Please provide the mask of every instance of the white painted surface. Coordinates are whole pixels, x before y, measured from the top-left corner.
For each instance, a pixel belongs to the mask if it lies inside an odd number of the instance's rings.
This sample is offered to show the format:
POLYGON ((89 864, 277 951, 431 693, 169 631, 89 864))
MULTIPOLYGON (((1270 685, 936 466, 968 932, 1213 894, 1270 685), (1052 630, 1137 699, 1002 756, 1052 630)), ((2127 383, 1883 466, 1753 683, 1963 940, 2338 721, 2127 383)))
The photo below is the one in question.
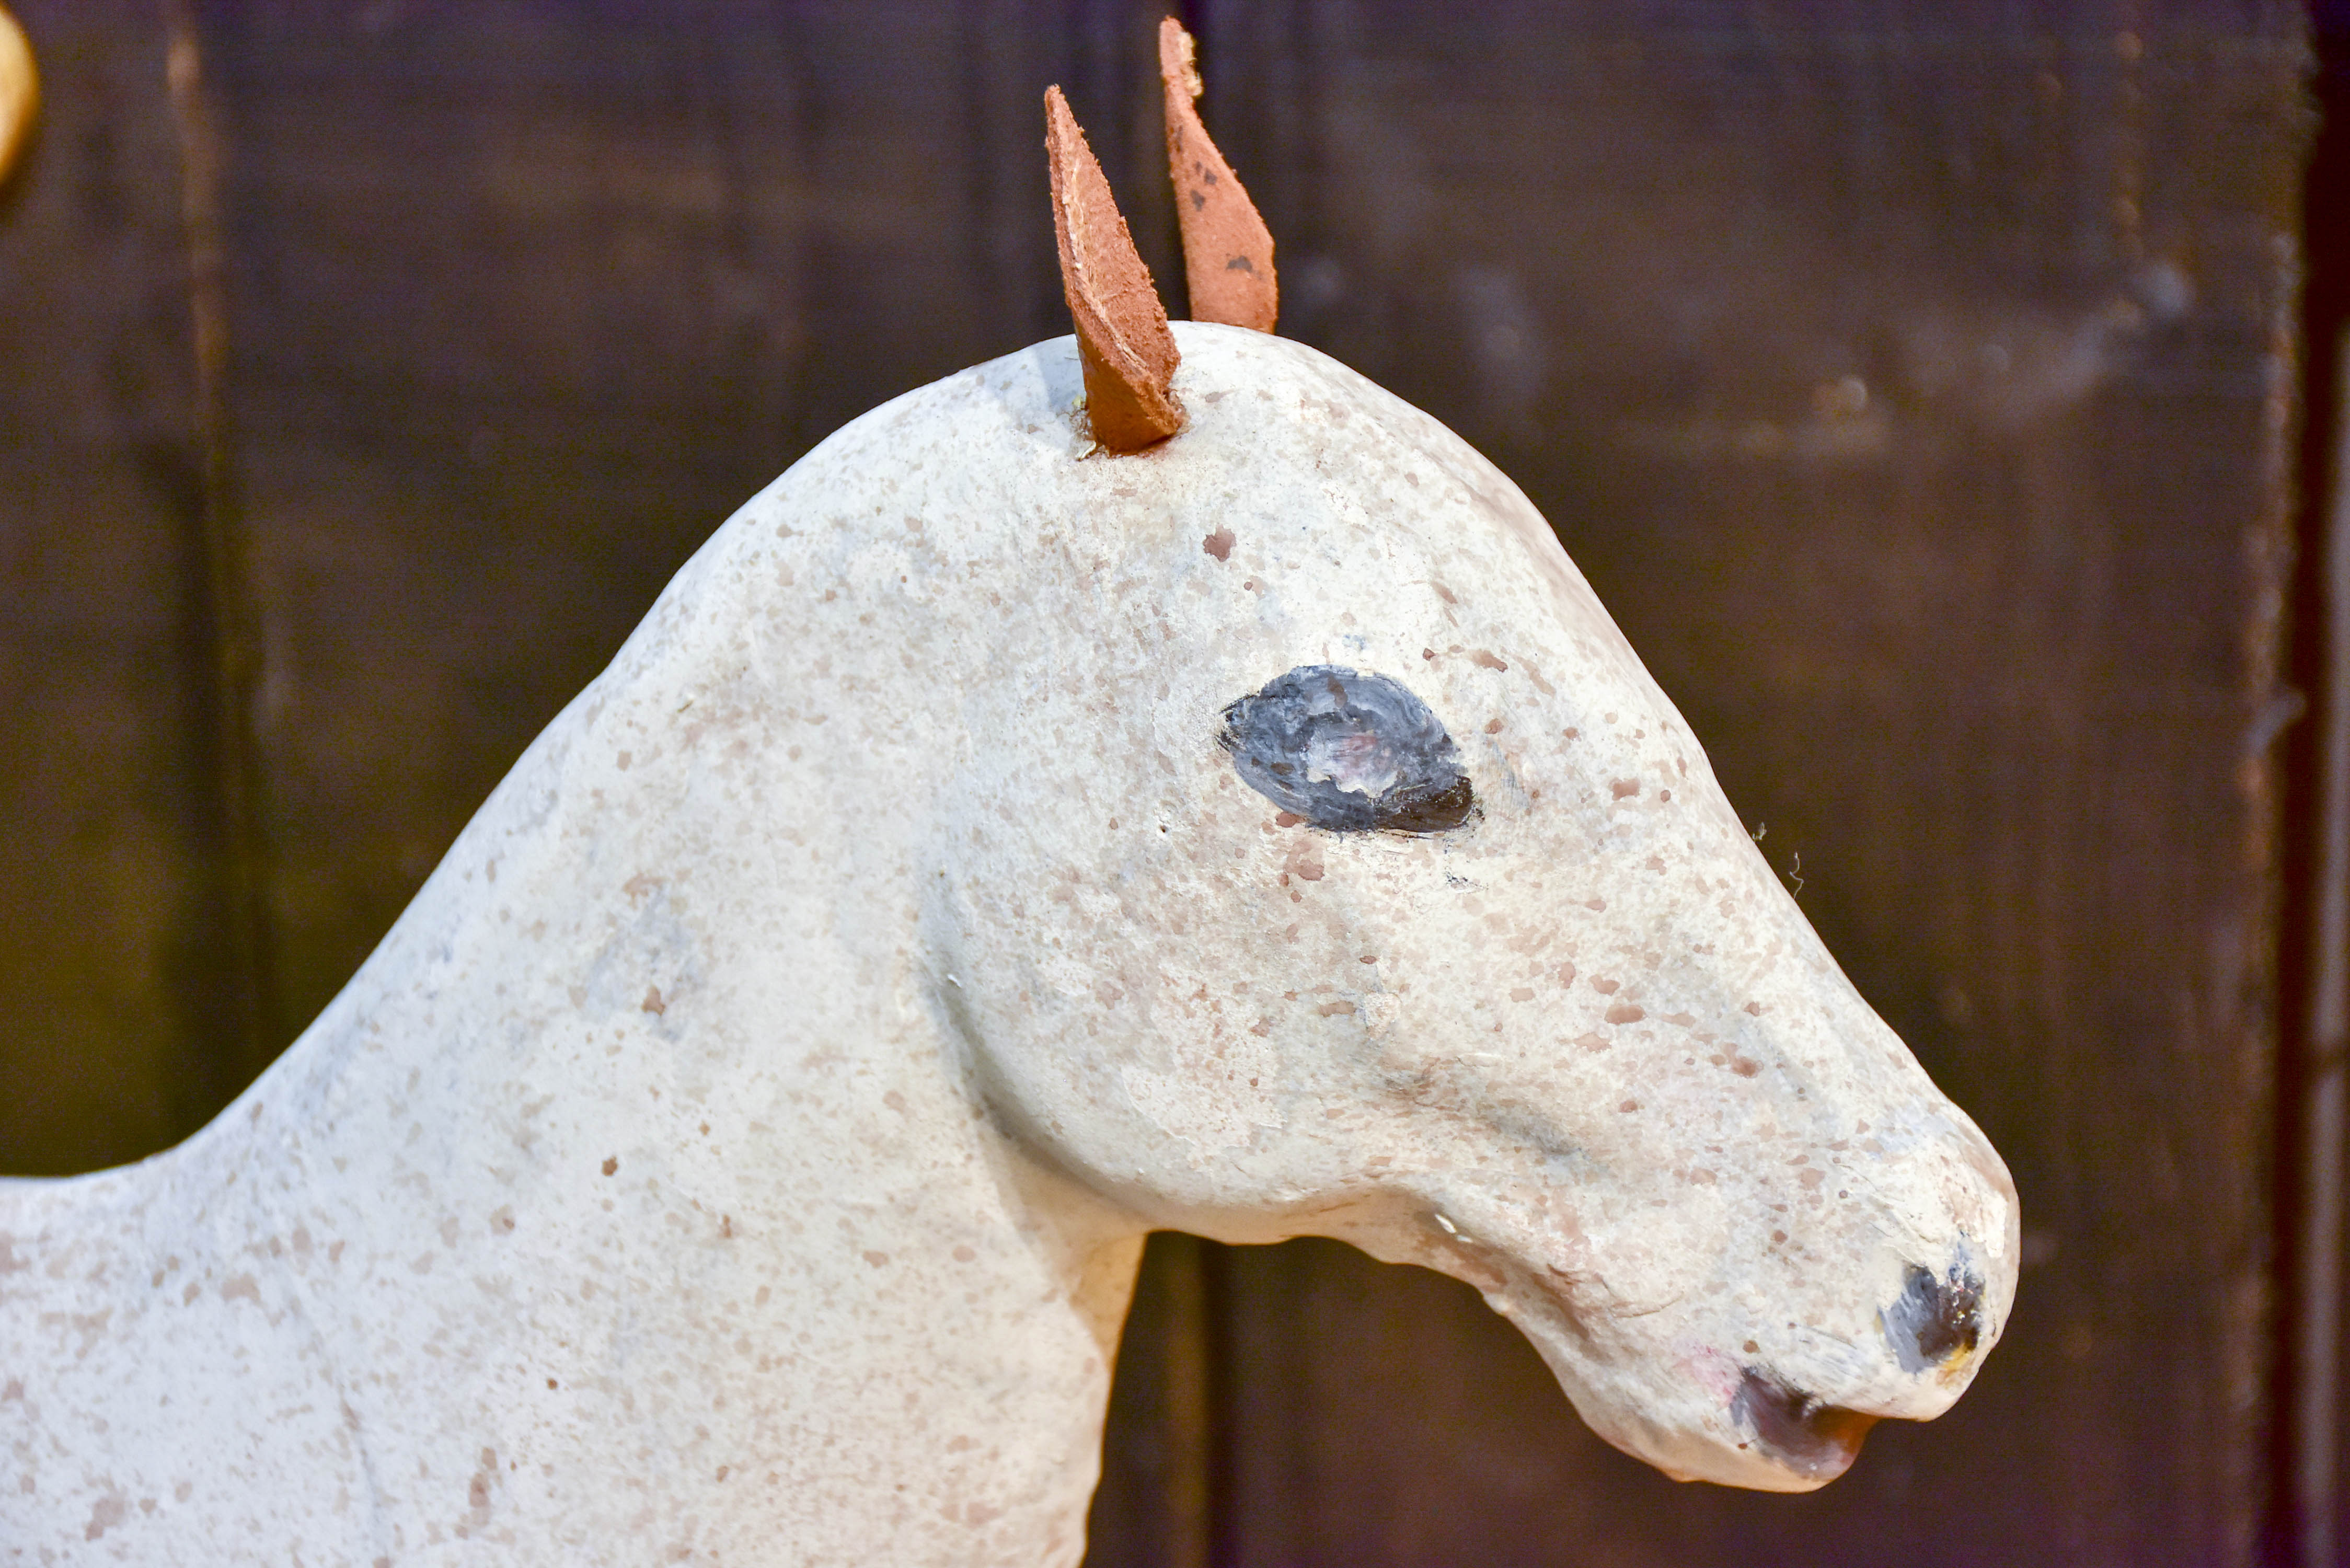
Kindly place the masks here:
POLYGON ((1672 1472, 1792 1490, 1818 1482, 1765 1453, 1735 1406, 1743 1368, 1863 1412, 1930 1417, 1957 1397, 1972 1363, 1904 1373, 1881 1321, 1911 1265, 1980 1271, 1990 1343, 2015 1280, 2016 1205, 1999 1159, 1843 979, 1722 798, 1698 747, 1519 491, 1437 423, 1305 347, 1238 329, 1179 323, 1187 433, 1140 457, 1087 457, 1070 422, 1078 369, 1066 337, 931 385, 847 426, 743 508, 681 573, 613 665, 534 744, 341 997, 233 1108, 189 1143, 136 1167, 63 1182, 0 1181, 0 1563, 1067 1563, 1078 1559, 1115 1342, 1144 1231, 1169 1225, 1237 1242, 1319 1233, 1471 1280, 1533 1337, 1596 1429, 1672 1472), (1460 745, 1483 808, 1471 826, 1430 840, 1280 826, 1213 742, 1222 708, 1295 665, 1386 672, 1429 703, 1460 745))

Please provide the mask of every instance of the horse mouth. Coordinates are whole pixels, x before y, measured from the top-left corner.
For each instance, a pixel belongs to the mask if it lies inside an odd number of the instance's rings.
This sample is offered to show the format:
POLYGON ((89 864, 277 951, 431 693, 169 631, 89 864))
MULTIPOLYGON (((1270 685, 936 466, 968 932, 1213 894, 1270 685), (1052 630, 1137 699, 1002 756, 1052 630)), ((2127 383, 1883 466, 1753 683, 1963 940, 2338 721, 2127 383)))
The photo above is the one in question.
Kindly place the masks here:
POLYGON ((1742 1370, 1741 1385, 1731 1404, 1731 1417, 1762 1452, 1806 1480, 1825 1482, 1840 1475, 1853 1463, 1876 1417, 1828 1404, 1790 1387, 1763 1372, 1750 1367, 1742 1370))

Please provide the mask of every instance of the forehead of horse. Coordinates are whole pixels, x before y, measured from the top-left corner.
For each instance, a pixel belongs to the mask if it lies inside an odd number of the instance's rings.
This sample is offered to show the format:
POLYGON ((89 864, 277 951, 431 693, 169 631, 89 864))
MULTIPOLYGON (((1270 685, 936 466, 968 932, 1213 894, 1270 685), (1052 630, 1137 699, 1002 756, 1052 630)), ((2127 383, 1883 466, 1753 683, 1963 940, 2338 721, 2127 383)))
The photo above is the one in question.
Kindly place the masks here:
POLYGON ((1169 679, 1196 671, 1218 707, 1290 668, 1324 662, 1380 671, 1421 692, 1461 685, 1526 702, 1565 690, 1614 686, 1626 698, 1669 708, 1540 516, 1508 478, 1439 422, 1307 346, 1234 327, 1177 323, 1184 361, 1175 383, 1190 421, 1176 438, 1137 456, 1092 455, 1072 416, 1083 394, 1072 339, 1046 343, 939 384, 919 436, 886 431, 901 461, 911 454, 926 517, 982 535, 1009 526, 1033 593, 1068 592, 1085 609, 1045 629, 1077 642, 1097 638, 1104 617, 1159 624, 1181 658, 1159 660, 1169 679))

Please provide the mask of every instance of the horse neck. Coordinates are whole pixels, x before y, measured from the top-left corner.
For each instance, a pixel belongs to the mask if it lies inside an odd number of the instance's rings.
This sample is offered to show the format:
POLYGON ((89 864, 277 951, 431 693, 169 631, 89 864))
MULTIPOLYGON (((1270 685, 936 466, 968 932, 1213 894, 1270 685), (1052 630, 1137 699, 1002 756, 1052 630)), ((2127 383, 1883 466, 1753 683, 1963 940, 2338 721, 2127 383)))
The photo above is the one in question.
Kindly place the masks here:
MULTIPOLYGON (((118 1278, 171 1262, 201 1298, 294 1302, 333 1360, 369 1371, 339 1390, 386 1474, 429 1447, 445 1454, 451 1410, 477 1411, 479 1447, 521 1455, 545 1422, 544 1390, 573 1390, 584 1430, 626 1432, 630 1451, 702 1452, 733 1432, 772 1465, 827 1489, 922 1478, 966 1552, 983 1515, 1039 1542, 1080 1531, 1112 1355, 1140 1246, 1137 1223, 1035 1161, 983 1112, 920 956, 910 763, 756 670, 725 626, 744 615, 706 558, 688 568, 614 666, 542 736, 472 824, 380 949, 293 1049, 204 1134, 105 1189, 149 1211, 132 1229, 151 1241, 118 1278), (706 1384, 711 1399, 646 1400, 639 1389, 706 1384)), ((41 1229, 61 1243, 77 1227, 61 1189, 41 1229)))

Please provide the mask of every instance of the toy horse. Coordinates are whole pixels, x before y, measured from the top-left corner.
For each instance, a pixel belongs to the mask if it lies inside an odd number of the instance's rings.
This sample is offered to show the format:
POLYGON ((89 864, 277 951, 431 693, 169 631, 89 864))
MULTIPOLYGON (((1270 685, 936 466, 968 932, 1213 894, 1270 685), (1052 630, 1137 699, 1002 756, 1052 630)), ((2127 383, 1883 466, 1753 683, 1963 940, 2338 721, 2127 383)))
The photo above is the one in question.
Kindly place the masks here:
POLYGON ((1162 40, 1192 299, 1243 320, 1169 325, 1066 102, 1048 94, 1048 146, 1060 259, 1079 333, 950 377, 851 422, 750 502, 684 566, 612 665, 532 744, 348 988, 242 1099, 188 1143, 134 1167, 66 1180, 0 1182, 0 1563, 1073 1564, 1080 1556, 1114 1355, 1145 1233, 1171 1227, 1240 1244, 1315 1233, 1465 1279, 1530 1336, 1595 1430, 1675 1476, 1796 1491, 1840 1473, 1872 1420, 1942 1412, 2001 1332, 2016 1281, 2017 1202, 2001 1160, 1846 981, 1748 837, 1693 739, 1519 490, 1440 424, 1314 350, 1273 336, 1272 244, 1198 122, 1180 30, 1162 40))

